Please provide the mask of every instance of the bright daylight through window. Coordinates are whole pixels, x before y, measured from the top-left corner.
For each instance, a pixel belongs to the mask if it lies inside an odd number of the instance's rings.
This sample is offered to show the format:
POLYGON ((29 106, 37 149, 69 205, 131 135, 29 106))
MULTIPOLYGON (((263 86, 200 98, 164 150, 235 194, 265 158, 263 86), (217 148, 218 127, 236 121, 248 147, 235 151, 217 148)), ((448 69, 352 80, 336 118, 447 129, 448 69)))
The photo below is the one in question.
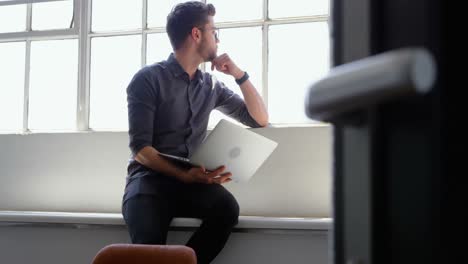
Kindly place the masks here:
MULTIPOLYGON (((184 1, 174 0, 1 0, 0 8, 0 133, 17 133, 33 131, 124 131, 128 129, 127 119, 126 88, 132 77, 140 68, 166 59, 172 50, 165 29, 166 16, 174 5, 184 1)), ((238 66, 248 72, 254 85, 265 101, 273 125, 292 125, 314 123, 304 115, 303 105, 305 92, 309 84, 326 73, 330 67, 329 14, 329 0, 238 0, 234 1, 216 0, 205 0, 216 7, 215 24, 219 28, 220 38, 218 54, 228 53, 238 66)), ((231 77, 216 71, 212 72, 210 62, 200 66, 241 96, 240 88, 231 77)), ((222 118, 230 119, 217 111, 213 111, 210 118, 209 127, 213 127, 222 118)))

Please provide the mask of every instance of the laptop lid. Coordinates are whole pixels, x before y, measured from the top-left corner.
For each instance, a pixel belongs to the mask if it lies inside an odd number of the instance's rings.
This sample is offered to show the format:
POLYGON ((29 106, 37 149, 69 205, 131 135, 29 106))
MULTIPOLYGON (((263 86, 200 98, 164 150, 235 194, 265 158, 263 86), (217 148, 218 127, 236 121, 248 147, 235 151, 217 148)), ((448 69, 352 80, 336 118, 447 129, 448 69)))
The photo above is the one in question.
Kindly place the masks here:
POLYGON ((223 119, 222 119, 199 147, 195 151, 190 158, 190 162, 198 166, 203 166, 208 170, 213 170, 223 165, 226 166, 225 172, 231 172, 233 182, 247 182, 267 159, 277 147, 278 143, 254 132, 223 119))

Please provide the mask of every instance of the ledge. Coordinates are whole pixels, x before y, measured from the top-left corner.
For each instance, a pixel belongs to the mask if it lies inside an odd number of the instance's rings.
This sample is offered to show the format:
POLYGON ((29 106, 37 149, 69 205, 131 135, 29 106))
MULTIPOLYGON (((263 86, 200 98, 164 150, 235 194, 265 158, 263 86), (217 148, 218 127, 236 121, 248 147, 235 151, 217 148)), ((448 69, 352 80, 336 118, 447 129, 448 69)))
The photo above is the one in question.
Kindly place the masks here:
MULTIPOLYGON (((56 212, 15 211, 0 211, 0 227, 3 224, 29 224, 33 225, 48 224, 94 225, 126 226, 121 214, 113 213, 78 213, 56 212)), ((301 218, 279 217, 240 216, 236 229, 255 229, 306 230, 327 231, 331 229, 332 222, 331 218, 301 218)), ((198 227, 202 220, 191 218, 174 218, 170 227, 198 227)))
MULTIPOLYGON (((122 130, 97 130, 90 129, 86 130, 32 130, 34 131, 3 130, 0 131, 0 135, 42 135, 47 134, 45 135, 64 134, 82 134, 105 133, 110 133, 123 134, 127 135, 128 131, 122 130)), ((258 129, 284 129, 290 128, 325 127, 332 127, 331 123, 329 123, 318 121, 308 123, 292 123, 274 124, 270 124, 269 126, 261 128, 255 128, 258 129)), ((207 130, 212 131, 214 127, 208 127, 207 130)), ((244 125, 240 125, 245 128, 252 129, 244 125)))

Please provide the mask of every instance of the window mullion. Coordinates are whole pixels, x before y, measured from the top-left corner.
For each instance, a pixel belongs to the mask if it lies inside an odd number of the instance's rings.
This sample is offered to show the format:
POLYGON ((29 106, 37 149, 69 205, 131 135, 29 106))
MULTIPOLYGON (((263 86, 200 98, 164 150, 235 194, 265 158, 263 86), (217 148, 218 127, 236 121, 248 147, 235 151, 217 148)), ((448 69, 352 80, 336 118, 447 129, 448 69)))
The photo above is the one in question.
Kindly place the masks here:
POLYGON ((265 22, 269 20, 268 14, 268 10, 269 0, 263 0, 263 20, 264 22, 262 28, 262 97, 266 108, 268 113, 268 49, 269 43, 268 45, 269 35, 268 37, 269 25, 265 22))
MULTIPOLYGON (((206 62, 203 62, 201 65, 201 70, 204 72, 206 72, 207 68, 206 62)), ((207 4, 207 0, 202 0, 203 3, 207 4)))
POLYGON ((147 49, 147 16, 148 10, 147 12, 148 6, 148 1, 146 0, 142 0, 142 13, 142 40, 141 45, 142 50, 141 55, 141 67, 143 67, 146 65, 147 49))
MULTIPOLYGON (((28 126, 29 116, 29 102, 30 74, 31 52, 31 41, 28 39, 26 39, 25 62, 25 78, 24 85, 23 108, 23 127, 22 129, 23 133, 27 133, 29 130, 28 126)), ((29 32, 32 30, 32 4, 27 4, 26 23, 26 31, 29 32)))
POLYGON ((26 40, 25 63, 25 80, 24 84, 23 109, 23 130, 22 128, 23 133, 25 133, 29 132, 28 124, 29 118, 29 96, 30 78, 30 74, 31 52, 31 42, 30 40, 26 40))
POLYGON ((91 26, 91 0, 80 0, 79 13, 80 18, 78 27, 79 31, 79 56, 78 79, 77 114, 77 129, 80 131, 85 131, 89 130, 90 95, 89 89, 90 57, 90 47, 91 49, 89 34, 91 26))
POLYGON ((81 0, 73 0, 73 28, 71 29, 75 30, 79 35, 79 31, 81 26, 81 19, 80 12, 81 0))
MULTIPOLYGON (((202 72, 206 72, 207 67, 206 66, 206 62, 202 62, 202 64, 200 66, 202 72)), ((207 4, 207 0, 202 0, 203 3, 207 4)))
POLYGON ((27 9, 26 26, 26 32, 31 32, 32 30, 32 4, 27 4, 27 9))

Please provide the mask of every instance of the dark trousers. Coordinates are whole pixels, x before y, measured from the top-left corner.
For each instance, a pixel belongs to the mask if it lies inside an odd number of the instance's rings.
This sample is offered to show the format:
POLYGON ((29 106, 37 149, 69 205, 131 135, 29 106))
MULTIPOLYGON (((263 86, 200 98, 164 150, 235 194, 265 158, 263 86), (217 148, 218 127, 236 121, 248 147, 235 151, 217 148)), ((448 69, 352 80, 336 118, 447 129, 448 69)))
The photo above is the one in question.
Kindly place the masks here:
POLYGON ((198 218, 202 220, 202 224, 194 233, 189 240, 186 245, 192 248, 196 252, 198 264, 210 263, 218 254, 223 248, 234 226, 238 223, 239 211, 239 206, 233 195, 222 186, 217 184, 197 184, 179 184, 167 186, 164 191, 154 195, 138 195, 131 198, 124 203, 122 207, 122 212, 129 231, 132 243, 137 244, 166 244, 166 240, 169 226, 171 221, 174 217, 181 217, 198 218))

